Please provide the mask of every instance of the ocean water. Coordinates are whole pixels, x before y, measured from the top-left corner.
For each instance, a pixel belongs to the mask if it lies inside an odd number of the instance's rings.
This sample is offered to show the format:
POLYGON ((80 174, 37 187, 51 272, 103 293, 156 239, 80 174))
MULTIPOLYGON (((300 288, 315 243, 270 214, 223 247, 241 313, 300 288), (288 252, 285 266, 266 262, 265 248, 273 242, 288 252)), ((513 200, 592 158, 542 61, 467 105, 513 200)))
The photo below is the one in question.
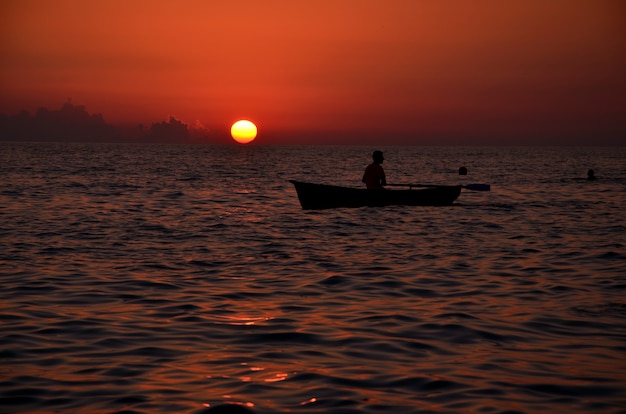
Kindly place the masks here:
POLYGON ((491 184, 492 192, 464 191, 452 207, 395 207, 302 211, 289 179, 358 186, 373 147, 210 146, 1 143, 0 158, 0 413, 190 413, 225 403, 241 404, 258 413, 626 413, 626 148, 532 148, 384 147, 389 183, 491 184), (584 180, 588 168, 595 169, 598 181, 584 180), (456 174, 462 164, 470 170, 466 177, 456 174))

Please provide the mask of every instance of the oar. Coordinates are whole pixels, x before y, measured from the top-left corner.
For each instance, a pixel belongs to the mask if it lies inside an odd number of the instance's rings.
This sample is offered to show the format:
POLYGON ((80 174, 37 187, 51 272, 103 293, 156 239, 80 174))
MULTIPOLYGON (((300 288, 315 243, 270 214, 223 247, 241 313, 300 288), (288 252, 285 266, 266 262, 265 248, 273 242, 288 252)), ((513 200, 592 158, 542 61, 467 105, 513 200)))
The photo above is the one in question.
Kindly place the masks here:
MULTIPOLYGON (((468 190, 477 191, 490 191, 490 184, 468 184, 466 185, 462 185, 461 187, 468 190)), ((447 187, 443 185, 416 184, 387 184, 387 186, 402 187, 410 187, 408 188, 417 187, 431 187, 429 188, 438 187, 447 187)))

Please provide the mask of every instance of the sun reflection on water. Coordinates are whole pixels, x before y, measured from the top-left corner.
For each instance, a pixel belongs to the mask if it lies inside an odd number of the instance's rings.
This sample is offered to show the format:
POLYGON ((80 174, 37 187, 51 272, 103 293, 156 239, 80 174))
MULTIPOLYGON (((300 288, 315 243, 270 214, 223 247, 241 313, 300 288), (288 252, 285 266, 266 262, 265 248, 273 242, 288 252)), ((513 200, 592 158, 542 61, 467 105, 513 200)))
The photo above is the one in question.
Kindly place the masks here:
POLYGON ((238 326, 248 326, 255 325, 262 322, 266 322, 275 318, 271 317, 254 317, 233 315, 229 316, 223 315, 218 316, 214 317, 214 323, 218 324, 238 326))
POLYGON ((267 378, 263 381, 269 383, 275 382, 278 382, 286 380, 289 376, 289 374, 285 373, 278 373, 273 376, 275 377, 267 378))

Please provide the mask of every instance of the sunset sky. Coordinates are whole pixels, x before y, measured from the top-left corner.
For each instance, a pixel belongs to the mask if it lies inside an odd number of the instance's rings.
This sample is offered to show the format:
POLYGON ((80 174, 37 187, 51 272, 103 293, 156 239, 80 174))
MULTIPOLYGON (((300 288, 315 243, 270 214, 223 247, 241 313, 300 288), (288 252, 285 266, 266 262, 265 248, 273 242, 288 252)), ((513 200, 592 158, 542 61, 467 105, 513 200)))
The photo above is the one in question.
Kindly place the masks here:
POLYGON ((227 134, 233 121, 244 117, 253 120, 259 128, 258 143, 534 144, 539 143, 571 144, 626 143, 626 2, 618 0, 323 0, 133 1, 123 0, 65 1, 0 0, 0 113, 13 114, 22 109, 33 111, 41 106, 57 109, 70 98, 113 124, 158 122, 173 116, 190 125, 204 126, 217 134, 227 134))

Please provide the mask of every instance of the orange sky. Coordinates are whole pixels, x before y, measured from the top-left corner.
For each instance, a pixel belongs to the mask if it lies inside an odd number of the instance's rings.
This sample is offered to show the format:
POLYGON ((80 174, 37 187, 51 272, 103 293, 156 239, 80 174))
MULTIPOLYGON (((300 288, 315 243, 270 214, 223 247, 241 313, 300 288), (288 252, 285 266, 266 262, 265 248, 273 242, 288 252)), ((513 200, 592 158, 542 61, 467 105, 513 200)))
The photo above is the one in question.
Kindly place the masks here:
POLYGON ((130 1, 124 0, 64 1, 0 0, 0 112, 9 113, 40 107, 58 108, 69 98, 112 123, 147 123, 161 121, 172 115, 189 124, 200 123, 217 132, 228 131, 233 120, 244 117, 254 120, 259 128, 258 142, 381 143, 530 143, 626 143, 626 2, 619 0, 326 0, 130 1))

